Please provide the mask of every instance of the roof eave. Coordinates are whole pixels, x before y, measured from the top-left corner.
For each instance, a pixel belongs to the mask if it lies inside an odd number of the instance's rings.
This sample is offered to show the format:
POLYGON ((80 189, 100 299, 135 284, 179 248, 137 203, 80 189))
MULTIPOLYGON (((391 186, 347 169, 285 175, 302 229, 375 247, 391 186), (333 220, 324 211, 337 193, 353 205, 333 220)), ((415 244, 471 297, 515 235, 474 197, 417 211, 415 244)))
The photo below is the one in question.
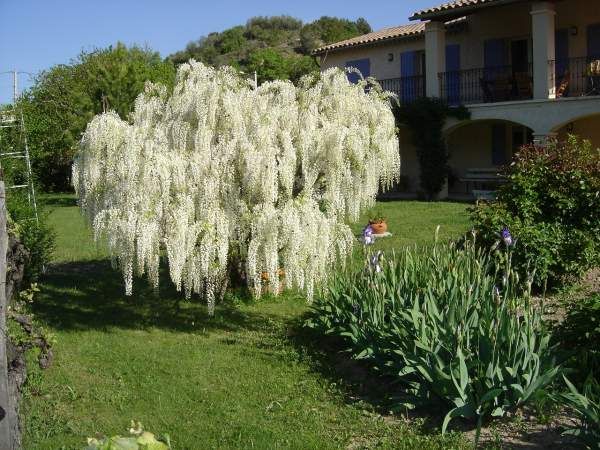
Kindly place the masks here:
POLYGON ((488 3, 478 4, 443 10, 430 12, 422 14, 413 14, 408 20, 419 20, 423 21, 428 20, 435 20, 437 21, 442 20, 447 21, 459 18, 462 16, 468 15, 476 11, 481 9, 500 6, 515 3, 523 2, 529 0, 499 0, 488 3))
POLYGON ((331 48, 326 48, 313 50, 311 53, 312 56, 319 56, 323 54, 340 50, 344 50, 349 48, 353 48, 367 46, 371 46, 386 43, 390 41, 399 41, 408 40, 421 37, 425 34, 421 30, 421 32, 407 35, 397 36, 379 39, 377 40, 347 45, 331 48))
MULTIPOLYGON (((311 52, 311 56, 319 56, 331 52, 344 50, 350 48, 378 45, 379 44, 383 44, 392 41, 402 41, 421 38, 424 36, 424 30, 408 34, 383 38, 376 40, 330 48, 328 46, 318 49, 316 49, 311 52)), ((456 21, 450 23, 446 23, 446 30, 449 32, 459 32, 465 29, 468 24, 466 20, 457 20, 460 19, 467 19, 463 16, 458 16, 456 21)))

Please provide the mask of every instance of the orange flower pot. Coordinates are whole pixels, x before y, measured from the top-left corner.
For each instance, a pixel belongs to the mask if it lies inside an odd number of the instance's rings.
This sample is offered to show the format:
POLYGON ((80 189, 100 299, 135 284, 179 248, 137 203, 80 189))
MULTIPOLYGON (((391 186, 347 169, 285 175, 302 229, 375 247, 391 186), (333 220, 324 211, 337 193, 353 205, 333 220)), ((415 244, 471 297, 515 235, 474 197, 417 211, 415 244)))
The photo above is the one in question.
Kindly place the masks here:
POLYGON ((370 225, 372 229, 374 234, 383 234, 387 231, 388 227, 386 222, 382 220, 378 221, 370 221, 369 224, 370 225))

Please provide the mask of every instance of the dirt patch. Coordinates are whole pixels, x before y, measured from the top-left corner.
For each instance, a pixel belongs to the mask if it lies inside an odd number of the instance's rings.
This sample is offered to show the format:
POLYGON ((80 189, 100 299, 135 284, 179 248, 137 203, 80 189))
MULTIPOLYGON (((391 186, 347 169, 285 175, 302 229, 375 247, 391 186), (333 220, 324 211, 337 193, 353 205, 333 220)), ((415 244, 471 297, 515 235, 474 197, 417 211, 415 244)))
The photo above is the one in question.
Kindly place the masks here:
MULTIPOLYGON (((542 423, 534 416, 522 413, 511 418, 495 421, 481 430, 480 443, 480 448, 500 448, 504 450, 538 449, 559 450, 578 449, 583 448, 571 437, 561 435, 565 428, 575 426, 576 422, 573 418, 568 416, 566 411, 560 411, 547 421, 542 423)), ((473 442, 475 438, 475 430, 465 431, 465 436, 473 442)))
POLYGON ((584 278, 583 281, 584 286, 592 293, 600 293, 600 268, 596 268, 589 271, 584 278))

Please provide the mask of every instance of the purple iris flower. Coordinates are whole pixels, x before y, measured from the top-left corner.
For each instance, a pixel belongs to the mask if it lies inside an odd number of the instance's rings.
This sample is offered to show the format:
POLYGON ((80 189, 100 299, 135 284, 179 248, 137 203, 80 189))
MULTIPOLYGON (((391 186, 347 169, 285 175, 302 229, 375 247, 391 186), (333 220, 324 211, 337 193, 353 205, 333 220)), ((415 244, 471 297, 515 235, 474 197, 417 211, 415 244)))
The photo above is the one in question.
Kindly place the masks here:
POLYGON ((372 227, 369 225, 363 229, 362 236, 363 243, 366 245, 369 245, 374 243, 375 239, 373 235, 373 231, 372 227))
POLYGON ((379 261, 382 255, 382 251, 378 251, 370 257, 370 266, 376 273, 380 273, 382 270, 380 264, 379 266, 379 261))
POLYGON ((514 242, 511 234, 508 228, 505 227, 502 231, 501 233, 501 237, 505 245, 508 247, 512 246, 514 242))

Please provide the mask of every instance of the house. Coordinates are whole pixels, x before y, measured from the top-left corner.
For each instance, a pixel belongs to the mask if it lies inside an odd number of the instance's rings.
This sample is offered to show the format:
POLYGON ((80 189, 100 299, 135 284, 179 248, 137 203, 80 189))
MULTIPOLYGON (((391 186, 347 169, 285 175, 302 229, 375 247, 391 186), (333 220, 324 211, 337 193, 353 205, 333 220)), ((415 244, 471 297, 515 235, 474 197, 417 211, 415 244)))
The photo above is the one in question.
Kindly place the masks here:
MULTIPOLYGON (((600 148, 600 0, 567 0, 545 1, 517 0, 458 0, 413 13, 410 24, 381 30, 316 49, 314 53, 319 56, 322 69, 333 67, 355 67, 365 76, 375 77, 386 90, 394 91, 403 103, 425 95, 444 99, 451 105, 466 105, 471 113, 470 120, 448 120, 443 131, 450 154, 451 175, 444 195, 458 197, 464 196, 477 188, 484 189, 494 182, 497 168, 507 163, 516 149, 532 140, 541 144, 554 137, 564 138, 568 133, 580 135, 600 148)), ((404 190, 410 194, 419 191, 419 169, 415 150, 411 143, 408 129, 400 132, 402 155, 404 190)), ((350 80, 359 75, 349 73, 350 80)))

